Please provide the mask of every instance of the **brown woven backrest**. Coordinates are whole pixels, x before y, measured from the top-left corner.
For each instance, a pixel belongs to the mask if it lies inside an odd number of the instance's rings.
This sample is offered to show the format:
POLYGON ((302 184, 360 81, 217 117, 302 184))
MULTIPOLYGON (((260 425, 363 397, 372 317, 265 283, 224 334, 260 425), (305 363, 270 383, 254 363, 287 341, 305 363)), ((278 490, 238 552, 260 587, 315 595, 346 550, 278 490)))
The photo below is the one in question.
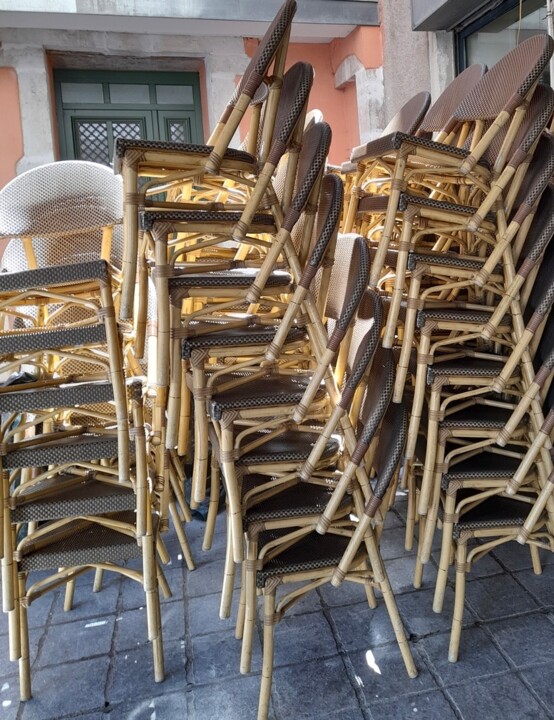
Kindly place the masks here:
POLYGON ((414 134, 420 125, 422 120, 427 112, 431 101, 430 92, 424 91, 415 95, 406 103, 399 110, 390 121, 383 131, 382 135, 387 135, 394 132, 403 132, 409 134, 414 134))
POLYGON ((543 133, 540 138, 534 151, 533 156, 517 194, 514 203, 514 218, 520 222, 519 218, 525 217, 545 190, 554 172, 554 136, 549 133, 543 133))
POLYGON ((313 124, 304 134, 302 142, 302 148, 298 160, 297 173, 294 192, 290 207, 282 223, 281 227, 290 231, 299 218, 300 214, 305 207, 312 189, 324 166, 329 151, 332 135, 330 126, 324 122, 313 124))
POLYGON ((315 268, 315 276, 311 285, 312 291, 314 296, 324 307, 326 303, 326 298, 320 298, 323 267, 320 267, 330 243, 336 239, 341 216, 344 191, 342 181, 338 176, 331 174, 326 174, 322 181, 318 205, 310 247, 308 252, 309 258, 300 282, 305 288, 307 279, 313 275, 315 268))
POLYGON ((473 64, 458 75, 454 79, 447 87, 431 107, 428 111, 420 124, 417 134, 431 133, 439 131, 446 127, 452 117, 454 112, 461 102, 481 79, 487 70, 486 65, 482 64, 473 64))
POLYGON ((282 41, 291 25, 297 7, 296 0, 286 0, 280 9, 269 27, 250 61, 221 118, 220 122, 226 122, 237 102, 239 97, 243 94, 252 98, 260 85, 282 41))
POLYGON ((407 412, 403 403, 390 403, 381 425, 377 447, 373 465, 376 472, 376 476, 373 488, 374 494, 379 499, 383 498, 393 478, 401 458, 406 440, 407 432, 407 412))
POLYGON ((275 167, 286 150, 298 121, 307 103, 312 85, 314 75, 312 66, 308 63, 298 62, 291 67, 284 75, 280 99, 275 121, 271 145, 267 160, 275 167))
POLYGON ((352 335, 348 349, 346 365, 346 376, 343 385, 339 405, 347 410, 354 393, 366 371, 377 349, 382 328, 383 312, 382 302, 378 293, 369 289, 365 292, 359 307, 353 327, 352 335))
POLYGON ((523 101, 546 67, 554 49, 554 42, 551 37, 545 34, 539 34, 527 39, 508 53, 491 68, 474 87, 456 109, 453 114, 456 119, 463 122, 484 119, 493 120, 503 110, 513 112, 523 101))
POLYGON ((518 274, 526 277, 532 268, 540 258, 542 254, 554 236, 554 187, 550 184, 544 191, 541 197, 530 227, 528 231, 522 248, 519 256, 518 265, 518 274))
MULTIPOLYGON (((335 259, 331 275, 330 284, 325 313, 327 318, 338 321, 343 314, 343 310, 348 308, 350 300, 354 295, 354 290, 358 291, 360 284, 363 288, 356 302, 356 306, 360 302, 367 283, 369 268, 369 252, 366 244, 361 237, 354 234, 339 235, 335 250, 335 259)), ((353 314, 349 311, 350 319, 353 314)))
POLYGON ((544 317, 550 310, 554 297, 554 243, 550 242, 547 246, 540 264, 539 270, 534 280, 533 285, 524 312, 524 319, 527 324, 533 315, 536 314, 544 317))

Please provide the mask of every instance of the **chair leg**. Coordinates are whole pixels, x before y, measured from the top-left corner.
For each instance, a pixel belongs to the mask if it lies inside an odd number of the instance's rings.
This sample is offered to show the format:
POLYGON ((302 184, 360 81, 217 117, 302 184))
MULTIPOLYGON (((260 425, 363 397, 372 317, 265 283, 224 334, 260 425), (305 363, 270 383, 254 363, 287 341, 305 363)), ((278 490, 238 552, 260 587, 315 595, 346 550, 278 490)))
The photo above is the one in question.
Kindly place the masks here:
MULTIPOLYGON (((434 472, 432 482, 430 500, 425 527, 425 532, 421 538, 420 536, 418 553, 421 557, 421 561, 424 565, 429 562, 437 523, 441 494, 441 486, 442 472, 434 472)), ((435 468, 439 467, 443 464, 445 449, 444 444, 440 443, 437 450, 435 468)))
POLYGON ((169 506, 169 510, 184 559, 188 569, 190 572, 196 568, 187 537, 174 499, 171 499, 169 506))
POLYGON ((456 572, 455 599, 454 610, 450 641, 448 658, 451 663, 457 662, 458 658, 462 626, 464 607, 466 566, 467 550, 467 544, 460 539, 457 546, 456 559, 456 572))
POLYGON ((453 541, 452 537, 453 525, 453 516, 455 509, 455 496, 447 494, 445 499, 444 514, 442 526, 442 533, 441 550, 437 575, 433 604, 433 610, 436 614, 442 612, 448 576, 448 570, 451 562, 451 558, 453 541))
POLYGON ((275 598, 276 588, 272 587, 269 589, 264 589, 264 620, 262 674, 258 710, 258 720, 267 720, 269 708, 272 679, 274 656, 274 628, 276 620, 275 613, 275 598))
MULTIPOLYGON (((421 546, 421 542, 418 542, 418 550, 415 563, 413 584, 415 588, 420 588, 422 584, 423 574, 423 564, 421 560, 420 550, 421 546)), ((419 516, 418 523, 418 538, 423 538, 425 531, 426 518, 422 516, 419 516)))
POLYGON ((210 471, 211 475, 210 486, 210 498, 202 548, 205 551, 211 550, 219 506, 220 484, 220 470, 218 461, 214 453, 212 453, 211 460, 211 467, 210 471))
POLYGON ((366 533, 365 542, 374 576, 375 580, 379 585, 389 616, 409 678, 414 678, 419 674, 413 658, 391 586, 386 570, 372 532, 366 533))
POLYGON ((233 541, 229 516, 227 519, 227 539, 222 592, 219 615, 221 619, 229 618, 231 614, 231 610, 235 572, 235 564, 233 556, 233 541))
POLYGON ((152 644, 154 675, 155 682, 162 682, 165 676, 160 603, 157 578, 155 553, 152 535, 147 535, 142 538, 143 564, 143 582, 146 599, 146 605, 148 629, 148 637, 152 644))
MULTIPOLYGON (((96 568, 95 575, 93 587, 93 592, 100 592, 102 588, 103 579, 104 575, 104 570, 101 568, 96 568)), ((74 585, 74 580, 73 583, 74 585)))
MULTIPOLYGON (((73 579, 66 582, 64 601, 64 612, 68 612, 72 610, 74 597, 75 587, 75 580, 73 579)), ((96 575, 95 580, 93 588, 93 592, 97 592, 96 587, 96 575)))
POLYGON ((413 471, 407 481, 408 499, 406 524, 405 539, 405 549, 410 552, 413 548, 415 528, 416 510, 416 486, 413 471))
POLYGON ((534 573, 538 575, 542 574, 542 566, 540 558, 539 549, 538 547, 530 543, 529 546, 532 561, 533 569, 534 573))
POLYGON ((251 668, 252 654, 256 615, 257 602, 256 601, 256 571, 255 566, 258 550, 258 545, 256 541, 249 539, 247 546, 247 555, 246 560, 242 565, 246 565, 245 580, 245 618, 243 634, 240 667, 241 674, 246 674, 250 672, 251 668))
POLYGON ((20 602, 19 623, 20 646, 21 650, 19 661, 19 669, 20 701, 26 701, 32 698, 31 686, 31 677, 28 628, 27 609, 26 604, 20 600, 26 596, 26 573, 19 573, 18 582, 18 593, 20 602))
POLYGON ((236 624, 235 631, 235 637, 237 640, 241 640, 243 636, 246 610, 246 563, 243 561, 241 568, 241 585, 236 624))

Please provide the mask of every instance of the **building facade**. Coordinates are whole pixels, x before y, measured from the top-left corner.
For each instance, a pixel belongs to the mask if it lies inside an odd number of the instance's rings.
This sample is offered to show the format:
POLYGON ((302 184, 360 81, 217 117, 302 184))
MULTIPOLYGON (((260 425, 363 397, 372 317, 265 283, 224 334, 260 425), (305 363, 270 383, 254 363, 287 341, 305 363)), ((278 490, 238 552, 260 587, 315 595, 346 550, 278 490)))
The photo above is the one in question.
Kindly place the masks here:
MULTIPOLYGON (((119 135, 202 142, 212 128, 281 0, 211 0, 150 2, 139 0, 0 0, 0 100, 3 111, 0 120, 0 186, 25 170, 56 159, 81 158, 110 163, 113 140, 119 135)), ((315 79, 310 108, 319 108, 334 130, 330 160, 336 164, 348 158, 351 148, 376 136, 394 113, 412 94, 428 88, 435 98, 458 71, 474 61, 492 63, 527 35, 548 30, 548 0, 306 0, 299 0, 289 55, 290 64, 302 59, 314 65, 315 79)))

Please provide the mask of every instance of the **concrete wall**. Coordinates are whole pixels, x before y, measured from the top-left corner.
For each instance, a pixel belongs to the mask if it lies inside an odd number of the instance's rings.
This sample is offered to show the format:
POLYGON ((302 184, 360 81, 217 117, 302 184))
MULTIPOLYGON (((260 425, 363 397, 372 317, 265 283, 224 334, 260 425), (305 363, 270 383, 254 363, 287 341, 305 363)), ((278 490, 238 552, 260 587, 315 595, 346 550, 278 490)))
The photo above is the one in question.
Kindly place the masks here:
POLYGON ((416 93, 425 90, 429 90, 434 101, 455 75, 453 44, 452 34, 443 32, 436 33, 412 31, 411 0, 380 0, 381 29, 383 36, 383 45, 384 113, 387 121, 397 112, 400 107, 416 93))
POLYGON ((114 58, 118 70, 137 69, 128 58, 164 58, 158 63, 154 62, 150 69, 169 70, 166 62, 174 58, 178 64, 172 63, 171 69, 178 69, 180 60, 194 59, 204 63, 203 110, 207 110, 209 127, 214 127, 232 91, 236 74, 244 71, 248 61, 241 38, 188 37, 165 35, 136 35, 128 33, 117 33, 78 31, 45 31, 7 28, 0 31, 0 67, 13 67, 17 75, 19 84, 24 154, 17 164, 17 174, 30 168, 56 159, 56 141, 57 131, 52 109, 52 90, 47 51, 70 53, 87 53, 95 59, 92 67, 114 69, 114 58))

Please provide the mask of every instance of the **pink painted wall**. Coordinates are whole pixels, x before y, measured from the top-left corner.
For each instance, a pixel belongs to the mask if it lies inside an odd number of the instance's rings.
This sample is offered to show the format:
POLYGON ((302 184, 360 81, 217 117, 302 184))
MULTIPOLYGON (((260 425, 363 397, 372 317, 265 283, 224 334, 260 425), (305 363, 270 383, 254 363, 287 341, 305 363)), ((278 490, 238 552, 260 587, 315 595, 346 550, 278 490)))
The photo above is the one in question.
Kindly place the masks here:
MULTIPOLYGON (((17 75, 13 68, 0 68, 0 105, 2 109, 0 116, 0 189, 16 176, 16 169, 17 163, 23 155, 23 145, 22 126, 17 75)), ((0 239, 0 260, 8 241, 0 239)))
POLYGON ((13 68, 5 67, 0 69, 0 103, 2 110, 0 117, 0 188, 16 176, 16 165, 23 155, 23 145, 22 128, 17 75, 13 68))
MULTIPOLYGON (((367 69, 382 66, 382 48, 380 27, 358 27, 345 38, 338 38, 329 43, 290 43, 287 59, 287 68, 299 61, 305 61, 313 66, 315 75, 309 103, 308 110, 317 109, 321 110, 325 119, 331 126, 333 133, 333 139, 328 160, 335 165, 349 159, 351 149, 360 143, 355 82, 349 82, 339 89, 335 88, 335 73, 341 62, 349 55, 355 55, 367 69)), ((245 39, 245 51, 251 57, 259 41, 252 39, 245 39)))

